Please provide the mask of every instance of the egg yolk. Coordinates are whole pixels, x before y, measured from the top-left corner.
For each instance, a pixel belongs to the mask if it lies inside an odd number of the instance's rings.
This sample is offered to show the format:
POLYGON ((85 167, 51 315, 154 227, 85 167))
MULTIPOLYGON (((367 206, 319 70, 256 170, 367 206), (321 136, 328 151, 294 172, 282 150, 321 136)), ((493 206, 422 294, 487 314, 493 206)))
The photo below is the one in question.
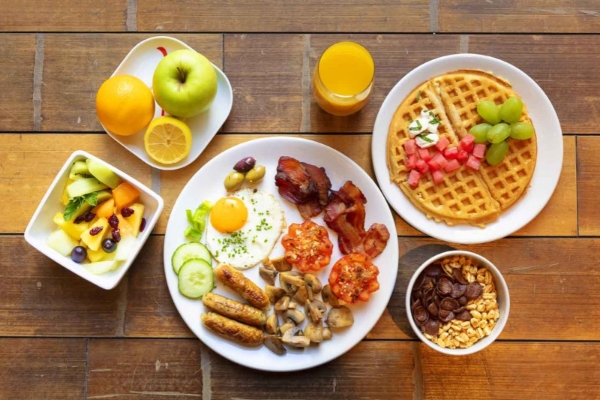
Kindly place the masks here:
POLYGON ((234 232, 242 228, 246 222, 248 217, 248 211, 243 201, 235 197, 226 197, 218 200, 213 207, 210 216, 211 225, 218 231, 225 234, 234 232))

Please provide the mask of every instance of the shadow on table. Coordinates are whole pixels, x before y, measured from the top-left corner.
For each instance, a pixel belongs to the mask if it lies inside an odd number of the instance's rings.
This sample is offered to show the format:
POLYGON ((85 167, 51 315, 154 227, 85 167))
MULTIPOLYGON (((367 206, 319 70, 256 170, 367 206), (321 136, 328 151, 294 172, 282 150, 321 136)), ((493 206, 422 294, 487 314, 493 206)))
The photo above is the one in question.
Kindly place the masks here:
POLYGON ((411 337, 416 337, 412 330, 407 318, 405 304, 406 289, 411 278, 414 273, 419 266, 428 259, 440 253, 447 251, 455 250, 456 249, 448 245, 436 244, 428 244, 411 249, 406 254, 399 256, 398 275, 393 294, 388 305, 388 310, 395 324, 406 334, 411 337))

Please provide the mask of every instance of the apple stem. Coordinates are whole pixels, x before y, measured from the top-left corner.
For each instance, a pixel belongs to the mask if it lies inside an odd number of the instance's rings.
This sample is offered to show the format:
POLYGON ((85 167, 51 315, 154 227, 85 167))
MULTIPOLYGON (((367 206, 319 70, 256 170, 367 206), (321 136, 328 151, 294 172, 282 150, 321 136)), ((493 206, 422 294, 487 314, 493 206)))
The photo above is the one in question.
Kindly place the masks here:
POLYGON ((179 73, 180 82, 183 83, 185 83, 185 73, 181 67, 177 67, 177 69, 179 73))

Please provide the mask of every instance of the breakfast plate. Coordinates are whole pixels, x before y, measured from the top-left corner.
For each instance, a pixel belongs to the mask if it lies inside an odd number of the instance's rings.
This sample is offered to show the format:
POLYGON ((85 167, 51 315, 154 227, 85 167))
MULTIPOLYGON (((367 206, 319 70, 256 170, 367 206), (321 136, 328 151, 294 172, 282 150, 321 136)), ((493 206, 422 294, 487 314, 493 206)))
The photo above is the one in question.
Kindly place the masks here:
MULTIPOLYGON (((192 132, 192 144, 190 152, 185 158, 174 164, 167 165, 156 162, 146 152, 144 146, 144 133, 146 128, 132 136, 121 136, 113 134, 103 126, 108 135, 147 164, 160 170, 173 170, 185 167, 194 161, 203 151, 224 123, 231 111, 233 100, 233 92, 229 81, 226 76, 218 67, 213 64, 217 77, 217 94, 210 108, 205 112, 197 116, 184 120, 192 132)), ((193 49, 182 41, 166 36, 157 36, 145 40, 136 45, 124 59, 111 76, 122 75, 132 75, 143 81, 148 87, 152 88, 152 78, 157 65, 165 55, 177 50, 186 49, 193 49)), ((164 114, 162 109, 156 103, 154 119, 164 114)), ((197 50, 202 52, 202 48, 197 50)))
MULTIPOLYGON (((275 137, 254 140, 236 146, 222 153, 210 161, 193 176, 182 191, 173 208, 166 230, 164 250, 164 269, 169 290, 177 309, 188 326, 201 341, 214 351, 226 358, 241 365, 260 370, 281 372, 300 370, 317 366, 332 360, 348 351, 366 336, 381 316, 392 294, 397 274, 398 256, 397 235, 392 214, 383 196, 374 182, 358 165, 344 155, 325 145, 305 139, 285 137, 275 137), (206 199, 213 203, 227 194, 223 186, 223 180, 237 161, 250 156, 267 168, 263 180, 251 187, 271 194, 280 202, 288 226, 303 221, 295 205, 284 200, 279 194, 274 179, 280 156, 289 156, 324 168, 331 181, 333 190, 338 190, 346 181, 351 180, 367 198, 365 228, 376 222, 387 226, 390 236, 384 251, 372 260, 379 268, 379 290, 371 294, 370 300, 349 306, 354 316, 355 324, 334 334, 332 339, 303 349, 288 349, 287 354, 279 357, 264 346, 256 348, 246 347, 218 336, 201 325, 200 317, 205 311, 202 301, 186 298, 178 291, 178 278, 172 268, 171 257, 178 246, 186 242, 184 231, 188 225, 186 218, 186 210, 194 210, 206 199)), ((331 267, 342 255, 338 247, 337 235, 327 227, 330 239, 334 246, 330 264, 315 275, 325 284, 331 267)), ((259 267, 255 267, 243 271, 244 275, 263 289, 264 281, 259 276, 259 267)), ((213 292, 239 300, 235 293, 218 282, 213 292)), ((279 239, 269 257, 280 257, 285 253, 279 239)), ((325 226, 322 214, 312 219, 319 225, 325 226)))
MULTIPOLYGON (((469 54, 457 54, 432 60, 416 68, 399 81, 390 92, 380 108, 373 130, 372 153, 375 174, 381 190, 394 210, 407 222, 425 234, 444 241, 466 244, 490 242, 512 234, 530 222, 544 207, 551 197, 558 182, 562 166, 563 146, 561 127, 555 111, 547 96, 534 80, 517 68, 503 61, 488 56, 469 54), (418 86, 429 81, 437 82, 440 76, 446 76, 455 71, 485 71, 482 75, 508 83, 521 98, 528 111, 528 116, 535 127, 537 142, 537 158, 533 149, 535 167, 528 189, 514 205, 506 207, 495 221, 487 223, 484 228, 470 225, 450 225, 430 219, 414 205, 396 183, 391 182, 387 159, 387 143, 390 127, 397 109, 418 86)), ((449 116, 457 119, 457 113, 449 116)), ((421 93, 419 90, 417 100, 421 93)))

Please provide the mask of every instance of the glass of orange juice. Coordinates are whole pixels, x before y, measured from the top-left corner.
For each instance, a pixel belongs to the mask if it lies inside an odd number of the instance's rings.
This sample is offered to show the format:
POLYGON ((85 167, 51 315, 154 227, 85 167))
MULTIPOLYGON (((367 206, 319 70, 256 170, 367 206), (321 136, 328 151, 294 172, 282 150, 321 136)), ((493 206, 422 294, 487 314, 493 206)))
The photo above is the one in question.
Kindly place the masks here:
POLYGON ((345 116, 355 113, 364 107, 368 100, 373 86, 375 68, 373 60, 367 49, 358 43, 350 42, 339 42, 327 48, 320 58, 313 74, 313 92, 320 107, 328 113, 338 116, 345 116))

